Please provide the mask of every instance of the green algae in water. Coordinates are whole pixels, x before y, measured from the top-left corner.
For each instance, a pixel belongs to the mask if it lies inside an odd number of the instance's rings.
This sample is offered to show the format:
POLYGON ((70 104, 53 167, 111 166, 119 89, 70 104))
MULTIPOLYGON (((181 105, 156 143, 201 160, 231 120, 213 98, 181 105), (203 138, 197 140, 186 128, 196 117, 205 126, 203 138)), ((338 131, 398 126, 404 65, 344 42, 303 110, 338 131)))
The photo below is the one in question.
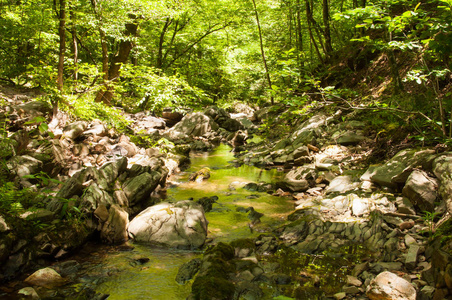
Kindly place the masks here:
POLYGON ((262 182, 271 183, 284 176, 284 172, 279 172, 275 169, 269 170, 260 169, 253 166, 245 165, 238 167, 232 167, 231 162, 234 158, 229 146, 221 145, 214 151, 209 153, 205 152, 192 154, 191 159, 191 166, 186 172, 174 177, 180 183, 175 187, 168 189, 167 194, 168 200, 173 201, 185 200, 191 198, 195 200, 204 197, 218 196, 218 201, 214 204, 211 212, 206 213, 206 217, 209 222, 208 228, 209 232, 208 237, 215 239, 215 242, 221 241, 228 242, 238 238, 254 237, 263 231, 269 231, 271 227, 285 221, 287 214, 293 211, 294 205, 292 199, 273 196, 266 193, 254 192, 243 189, 244 184, 251 182, 262 182), (252 206, 257 212, 265 214, 261 219, 261 223, 256 225, 254 229, 250 229, 251 221, 247 213, 236 211, 239 207, 245 209, 252 206), (205 167, 210 167, 210 179, 200 182, 188 182, 189 175, 205 167), (232 182, 236 188, 229 189, 232 182))
POLYGON ((282 288, 284 295, 298 299, 323 299, 336 293, 341 291, 342 287, 346 284, 346 275, 349 275, 355 264, 361 263, 374 254, 360 244, 350 244, 339 248, 326 250, 321 253, 313 255, 301 253, 289 247, 283 247, 276 252, 275 255, 261 259, 271 262, 277 262, 280 266, 277 272, 289 275, 297 280, 298 284, 292 284, 282 288))
POLYGON ((184 285, 178 284, 175 279, 180 266, 199 255, 195 253, 186 251, 178 251, 166 249, 154 248, 142 245, 134 245, 135 249, 130 252, 119 252, 104 259, 99 266, 101 268, 107 268, 112 270, 111 275, 108 280, 100 284, 96 287, 96 291, 100 293, 110 294, 109 299, 117 300, 134 299, 153 299, 158 300, 185 299, 191 293, 191 285, 188 283, 184 285), (149 258, 149 261, 143 264, 135 264, 133 259, 137 257, 144 257, 149 258))

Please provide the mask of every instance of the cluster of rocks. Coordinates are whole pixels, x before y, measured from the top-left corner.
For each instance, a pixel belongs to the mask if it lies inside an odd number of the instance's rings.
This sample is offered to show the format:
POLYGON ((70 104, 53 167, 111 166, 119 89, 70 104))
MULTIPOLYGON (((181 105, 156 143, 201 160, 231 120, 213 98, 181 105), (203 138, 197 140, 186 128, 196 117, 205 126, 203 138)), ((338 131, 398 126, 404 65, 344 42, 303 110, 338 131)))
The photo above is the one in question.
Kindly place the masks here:
POLYGON ((40 101, 21 103, 22 99, 6 99, 11 103, 3 108, 2 116, 8 116, 10 152, 9 159, 6 164, 17 185, 39 191, 43 183, 36 174, 59 180, 47 180, 53 192, 39 199, 39 208, 32 206, 21 214, 22 219, 46 225, 36 234, 32 233, 33 241, 29 240, 26 234, 18 233, 15 227, 18 221, 0 215, 0 258, 1 280, 7 280, 47 260, 61 259, 71 254, 93 236, 98 236, 102 242, 114 244, 121 243, 131 238, 137 241, 157 244, 175 248, 195 249, 204 246, 207 234, 207 224, 204 209, 212 206, 212 201, 184 201, 176 203, 155 203, 161 201, 151 196, 165 189, 167 177, 189 162, 187 155, 191 149, 210 149, 218 142, 233 138, 234 133, 227 130, 240 130, 244 126, 223 110, 215 107, 208 107, 205 113, 189 113, 185 115, 166 110, 161 118, 142 113, 125 116, 131 121, 130 130, 137 135, 145 135, 156 139, 165 137, 174 141, 165 145, 165 152, 156 147, 145 149, 136 145, 125 135, 119 135, 115 130, 109 129, 101 122, 71 121, 67 115, 60 116, 60 124, 51 128, 38 129, 49 116, 52 110, 48 103, 40 101), (128 216, 136 216, 132 221, 128 216))
MULTIPOLYGON (((213 297, 238 299, 248 292, 249 299, 260 299, 263 294, 260 278, 262 274, 270 276, 263 266, 268 258, 262 259, 258 252, 270 256, 288 247, 301 255, 321 256, 327 251, 334 251, 350 245, 359 245, 369 252, 369 257, 351 269, 343 284, 342 290, 331 296, 337 299, 358 299, 363 297, 373 299, 445 299, 452 291, 448 276, 452 267, 450 255, 436 244, 427 243, 429 237, 434 233, 435 227, 450 217, 451 209, 451 152, 438 153, 435 149, 406 149, 399 152, 385 163, 360 170, 358 163, 366 149, 361 146, 370 140, 363 134, 364 122, 349 121, 335 125, 335 116, 316 115, 300 125, 296 131, 272 146, 264 142, 248 147, 248 152, 239 156, 238 161, 257 165, 293 167, 277 186, 291 194, 282 191, 276 194, 294 197, 296 211, 288 218, 291 223, 274 231, 274 235, 253 240, 253 252, 247 250, 250 255, 241 259, 254 261, 260 271, 250 270, 244 276, 236 265, 238 256, 232 256, 222 268, 230 272, 220 278, 229 282, 224 284, 230 294, 223 296, 223 290, 206 289, 206 293, 215 293, 213 297), (434 215, 445 215, 438 224, 434 224, 434 215), (246 293, 241 290, 241 286, 246 286, 246 293)), ((208 255, 198 265, 206 265, 207 270, 200 271, 200 276, 210 268, 212 258, 208 255)), ((192 297, 199 300, 200 288, 194 284, 192 297)), ((294 282, 297 278, 290 278, 281 282, 294 282)), ((279 282, 265 279, 269 282, 277 286, 279 282)))

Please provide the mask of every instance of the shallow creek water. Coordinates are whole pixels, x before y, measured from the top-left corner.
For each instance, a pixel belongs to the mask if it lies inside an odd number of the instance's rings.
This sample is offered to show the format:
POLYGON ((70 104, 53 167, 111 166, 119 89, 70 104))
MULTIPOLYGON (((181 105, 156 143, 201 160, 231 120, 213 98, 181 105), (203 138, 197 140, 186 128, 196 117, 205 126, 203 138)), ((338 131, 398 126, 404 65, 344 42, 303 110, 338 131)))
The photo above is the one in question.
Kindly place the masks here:
MULTIPOLYGON (((196 200, 202 197, 218 196, 218 201, 213 206, 213 210, 205 215, 209 222, 208 231, 208 239, 215 243, 222 241, 227 242, 240 238, 256 236, 282 223, 293 209, 293 201, 287 198, 272 196, 266 193, 252 192, 242 188, 247 182, 273 182, 284 175, 276 170, 264 170, 251 166, 243 165, 239 167, 235 167, 230 163, 234 158, 228 146, 220 145, 215 151, 208 153, 192 153, 190 168, 174 177, 170 178, 171 184, 167 191, 167 201, 178 201, 192 198, 196 200), (251 206, 263 215, 260 223, 252 231, 249 227, 250 221, 245 212, 236 211, 238 207, 247 208, 251 206), (202 182, 188 182, 189 174, 207 166, 211 171, 211 178, 202 182)), ((191 289, 190 284, 180 285, 174 281, 179 267, 184 263, 196 257, 201 256, 200 252, 170 250, 135 244, 132 251, 117 251, 113 249, 104 253, 90 263, 82 280, 87 282, 97 277, 90 285, 98 292, 110 294, 109 299, 153 299, 157 300, 184 299, 189 295, 191 289), (137 263, 137 258, 148 257, 149 261, 143 264, 137 263)))

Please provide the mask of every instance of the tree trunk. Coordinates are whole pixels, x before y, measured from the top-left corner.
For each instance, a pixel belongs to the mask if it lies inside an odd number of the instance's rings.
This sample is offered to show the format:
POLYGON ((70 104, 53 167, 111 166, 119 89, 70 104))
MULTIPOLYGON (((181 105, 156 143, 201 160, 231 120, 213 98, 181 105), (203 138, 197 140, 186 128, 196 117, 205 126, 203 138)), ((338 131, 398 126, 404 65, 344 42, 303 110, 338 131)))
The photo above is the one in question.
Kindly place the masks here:
POLYGON ((252 0, 254 8, 255 15, 258 28, 260 43, 261 53, 264 66, 266 74, 266 76, 270 91, 271 95, 271 104, 274 105, 274 100, 273 93, 272 84, 268 68, 263 45, 263 41, 261 28, 260 24, 259 17, 255 0, 252 0))
POLYGON ((306 8, 307 22, 309 35, 311 40, 311 46, 314 46, 315 49, 318 57, 323 66, 324 62, 320 52, 317 44, 313 35, 312 28, 313 25, 312 24, 313 18, 311 8, 309 1, 310 0, 305 0, 306 8))
MULTIPOLYGON (((113 97, 113 87, 110 83, 115 82, 119 78, 121 65, 127 62, 130 53, 133 47, 133 42, 129 39, 125 39, 120 42, 118 51, 115 56, 111 60, 109 67, 108 64, 108 56, 107 59, 107 68, 108 70, 107 75, 106 86, 106 90, 100 91, 97 95, 95 100, 98 102, 102 101, 106 104, 110 104, 113 97)), ((125 34, 128 37, 132 36, 136 36, 138 26, 137 23, 129 23, 125 25, 126 29, 125 34)))
POLYGON ((73 74, 73 78, 75 83, 75 87, 76 87, 78 79, 78 47, 76 31, 76 21, 75 12, 71 10, 70 14, 71 22, 72 22, 71 27, 71 31, 72 41, 71 48, 73 56, 74 63, 73 67, 74 69, 73 74))
POLYGON ((158 47, 158 55, 157 57, 156 68, 161 69, 163 69, 163 49, 164 39, 169 26, 170 26, 173 21, 173 20, 168 17, 167 17, 164 25, 160 34, 159 42, 158 47))
POLYGON ((330 21, 328 0, 323 0, 323 15, 324 31, 325 45, 326 55, 329 57, 333 51, 331 41, 330 21))
POLYGON ((60 94, 56 98, 52 100, 52 121, 52 125, 56 125, 57 116, 58 112, 58 103, 60 98, 62 97, 64 81, 63 74, 64 76, 64 68, 65 48, 66 36, 65 32, 66 22, 65 17, 66 19, 66 4, 65 0, 60 0, 59 3, 60 7, 59 8, 59 25, 58 29, 59 39, 59 53, 58 66, 57 71, 58 69, 57 82, 57 87, 60 94))

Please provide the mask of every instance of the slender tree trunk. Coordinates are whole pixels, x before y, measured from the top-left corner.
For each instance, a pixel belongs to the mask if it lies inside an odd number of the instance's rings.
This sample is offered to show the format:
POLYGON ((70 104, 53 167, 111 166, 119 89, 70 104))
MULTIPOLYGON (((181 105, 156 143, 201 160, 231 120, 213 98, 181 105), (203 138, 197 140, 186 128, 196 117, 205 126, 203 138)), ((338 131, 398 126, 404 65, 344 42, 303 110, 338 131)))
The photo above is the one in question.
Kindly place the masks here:
MULTIPOLYGON (((130 53, 133 47, 133 42, 129 39, 123 39, 119 44, 118 52, 113 56, 109 65, 107 60, 107 70, 108 68, 107 77, 107 83, 105 91, 100 91, 96 96, 96 101, 101 101, 109 105, 113 97, 113 87, 110 83, 118 80, 120 73, 120 69, 122 64, 126 63, 130 53)), ((126 29, 125 34, 127 37, 136 36, 138 27, 137 23, 129 23, 125 25, 126 29)))
POLYGON ((157 58, 156 67, 159 69, 163 69, 163 49, 164 39, 169 27, 173 21, 173 20, 168 17, 167 17, 164 25, 160 34, 159 42, 158 47, 158 54, 157 58))
POLYGON ((297 24, 296 29, 297 27, 297 48, 298 52, 297 56, 299 65, 300 66, 300 70, 304 67, 303 63, 300 57, 300 54, 303 50, 303 34, 301 24, 301 5, 300 0, 297 0, 297 13, 296 11, 297 24))
POLYGON ((326 56, 330 56, 333 51, 331 41, 330 19, 329 12, 329 5, 328 0, 323 0, 323 14, 324 32, 325 44, 326 56))
POLYGON ((58 29, 59 39, 59 53, 58 66, 57 71, 58 69, 57 82, 57 87, 60 94, 59 96, 52 100, 52 121, 56 120, 58 112, 58 103, 60 98, 62 97, 64 81, 63 74, 64 76, 64 70, 65 48, 66 36, 65 32, 66 22, 66 4, 65 0, 59 0, 59 25, 58 29))
POLYGON ((311 46, 314 46, 316 52, 319 59, 322 64, 324 64, 324 62, 322 56, 320 52, 317 44, 313 35, 312 29, 313 25, 312 23, 313 19, 311 8, 311 6, 309 2, 309 0, 305 0, 306 8, 307 22, 309 35, 311 40, 311 46))
POLYGON ((274 105, 274 100, 273 93, 272 84, 268 68, 263 45, 263 41, 261 28, 260 24, 259 17, 255 0, 252 0, 254 8, 255 15, 258 28, 260 43, 261 53, 264 66, 266 74, 266 76, 270 91, 271 95, 271 104, 274 105))
POLYGON ((76 25, 76 16, 74 11, 72 10, 70 13, 71 22, 72 22, 71 26, 71 30, 72 42, 71 46, 73 57, 74 63, 73 67, 74 69, 73 78, 75 83, 75 87, 77 85, 78 77, 78 49, 76 25))

